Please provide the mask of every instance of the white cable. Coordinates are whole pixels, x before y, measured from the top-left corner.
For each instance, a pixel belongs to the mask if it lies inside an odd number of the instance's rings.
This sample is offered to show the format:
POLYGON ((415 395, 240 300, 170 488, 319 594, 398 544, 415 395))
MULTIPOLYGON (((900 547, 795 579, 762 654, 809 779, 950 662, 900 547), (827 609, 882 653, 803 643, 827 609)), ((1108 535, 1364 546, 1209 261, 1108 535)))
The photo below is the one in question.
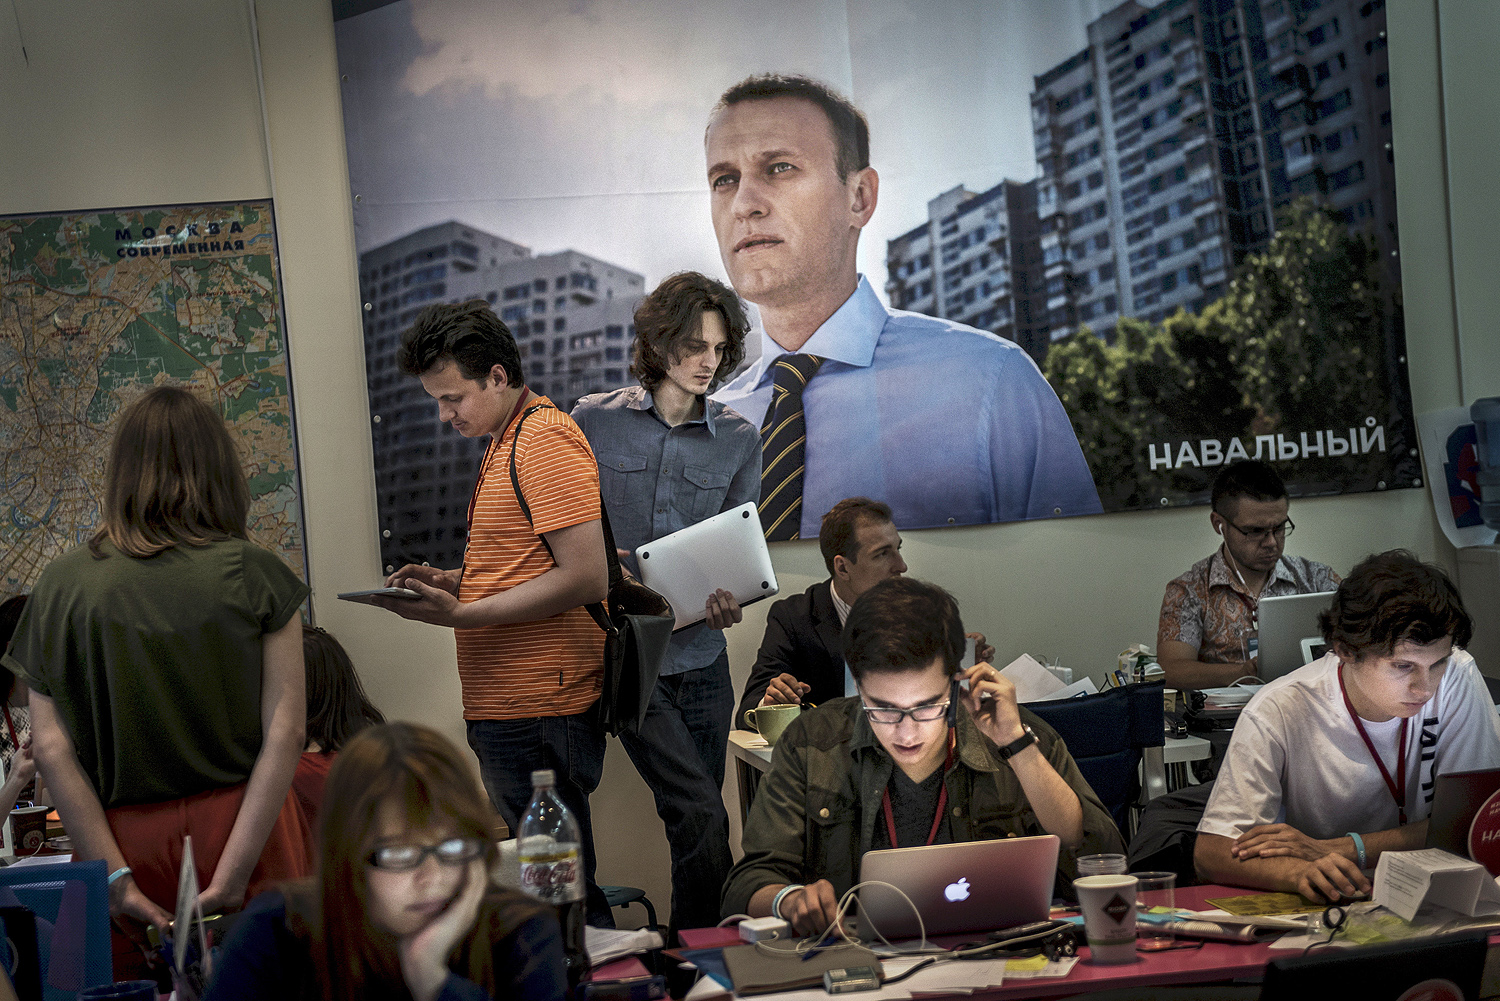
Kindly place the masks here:
POLYGON ((898 953, 895 947, 866 916, 865 919, 881 942, 892 954, 907 955, 928 954, 928 946, 924 923, 920 911, 908 895, 898 887, 885 882, 872 880, 859 883, 851 887, 839 900, 833 920, 819 935, 798 941, 792 948, 775 948, 763 942, 755 942, 757 949, 771 955, 805 954, 836 932, 844 942, 821 947, 824 949, 836 949, 867 946, 848 935, 843 924, 843 918, 856 899, 856 892, 865 886, 880 886, 888 888, 900 896, 911 908, 917 920, 920 934, 920 945, 917 951, 902 950, 898 953))

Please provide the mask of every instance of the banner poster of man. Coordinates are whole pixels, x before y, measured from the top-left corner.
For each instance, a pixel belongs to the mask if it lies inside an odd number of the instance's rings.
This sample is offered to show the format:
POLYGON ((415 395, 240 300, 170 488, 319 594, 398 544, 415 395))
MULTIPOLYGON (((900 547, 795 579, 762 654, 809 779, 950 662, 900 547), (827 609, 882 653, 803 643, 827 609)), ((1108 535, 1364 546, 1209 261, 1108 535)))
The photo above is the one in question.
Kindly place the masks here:
POLYGON ((1205 504, 1217 469, 1241 457, 1273 461, 1294 497, 1422 486, 1402 329, 1386 22, 1383 0, 971 0, 935 5, 905 0, 487 2, 483 0, 334 0, 358 248, 385 562, 453 563, 462 554, 465 507, 483 447, 439 426, 419 388, 395 363, 401 333, 428 303, 486 298, 519 341, 528 386, 567 409, 583 396, 631 384, 632 311, 666 276, 689 269, 732 284, 754 318, 741 371, 711 392, 798 459, 802 502, 768 537, 814 537, 821 515, 843 496, 866 495, 889 503, 902 530, 1205 504), (805 439, 774 433, 803 421, 805 439))

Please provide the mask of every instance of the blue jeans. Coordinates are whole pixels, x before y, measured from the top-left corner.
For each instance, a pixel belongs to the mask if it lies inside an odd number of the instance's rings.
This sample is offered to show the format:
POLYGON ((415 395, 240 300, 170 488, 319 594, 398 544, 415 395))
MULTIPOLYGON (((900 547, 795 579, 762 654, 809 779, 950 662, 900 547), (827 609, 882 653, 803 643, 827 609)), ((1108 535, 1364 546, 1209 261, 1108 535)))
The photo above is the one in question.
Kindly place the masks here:
POLYGON ((671 929, 713 926, 720 920, 720 894, 733 862, 728 845, 728 820, 721 793, 734 701, 726 651, 708 667, 658 679, 643 723, 638 732, 621 734, 620 739, 638 771, 652 791, 658 813, 664 823, 671 853, 672 892, 671 929))
POLYGON ((493 805, 515 836, 519 834, 521 820, 532 797, 531 772, 538 769, 552 769, 556 774, 556 793, 579 823, 586 884, 589 923, 600 927, 614 927, 612 913, 596 882, 596 859, 588 797, 600 783, 605 752, 605 735, 598 721, 598 704, 576 715, 502 720, 467 720, 467 741, 480 761, 481 778, 493 805))

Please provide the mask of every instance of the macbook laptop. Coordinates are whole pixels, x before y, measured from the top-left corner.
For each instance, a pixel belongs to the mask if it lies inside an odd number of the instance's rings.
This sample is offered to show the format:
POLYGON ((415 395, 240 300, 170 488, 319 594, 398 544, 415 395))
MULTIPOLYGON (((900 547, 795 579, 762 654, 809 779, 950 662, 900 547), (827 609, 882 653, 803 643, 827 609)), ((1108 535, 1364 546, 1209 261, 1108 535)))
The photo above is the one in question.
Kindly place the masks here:
POLYGON ((719 588, 732 592, 741 607, 778 593, 778 586, 755 503, 749 502, 643 545, 635 551, 642 581, 669 601, 676 616, 674 629, 681 629, 704 619, 707 598, 719 588))
POLYGON ((1480 861, 1495 875, 1500 869, 1500 865, 1492 865, 1497 840, 1494 833, 1500 825, 1500 768, 1439 775, 1435 781, 1432 810, 1429 819, 1426 846, 1443 849, 1461 857, 1480 861), (1479 833, 1482 840, 1486 832, 1490 833, 1490 838, 1475 845, 1471 840, 1471 834, 1479 833))
POLYGON ((1311 644, 1304 646, 1305 639, 1322 645, 1318 615, 1329 607, 1334 591, 1308 594, 1261 598, 1258 607, 1258 677, 1267 683, 1311 662, 1310 652, 1318 647, 1311 644))
POLYGON ((911 902, 884 886, 867 886, 859 890, 860 930, 864 937, 873 937, 875 928, 888 939, 917 937, 921 932, 912 904, 920 911, 927 935, 986 931, 1048 919, 1061 840, 1053 835, 1035 836, 873 851, 866 853, 861 861, 860 882, 878 880, 896 886, 911 902))

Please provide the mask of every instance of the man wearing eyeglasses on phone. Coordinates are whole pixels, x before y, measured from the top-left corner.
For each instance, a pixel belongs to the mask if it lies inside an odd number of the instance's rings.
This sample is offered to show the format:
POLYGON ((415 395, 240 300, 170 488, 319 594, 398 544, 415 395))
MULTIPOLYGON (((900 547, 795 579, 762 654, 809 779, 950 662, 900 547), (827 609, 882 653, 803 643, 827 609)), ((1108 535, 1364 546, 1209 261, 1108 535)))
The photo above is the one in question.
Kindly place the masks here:
POLYGON ((782 917, 801 935, 822 932, 835 920, 838 899, 857 881, 861 857, 869 850, 1047 834, 1063 841, 1057 871, 1064 887, 1071 884, 1078 854, 1123 851, 1119 832, 1054 730, 1016 703, 1014 686, 988 663, 960 671, 965 639, 956 601, 940 587, 900 576, 876 584, 853 604, 841 642, 859 694, 829 701, 797 718, 778 739, 770 772, 762 779, 742 836, 743 857, 731 872, 722 897, 723 913, 782 917))
POLYGON ((1286 487, 1274 469, 1262 461, 1248 460, 1230 464, 1221 471, 1213 485, 1210 524, 1223 541, 1215 552, 1167 584, 1159 621, 1157 656, 1168 688, 1195 689, 1225 686, 1242 677, 1257 675, 1258 603, 1264 597, 1334 591, 1341 579, 1328 565, 1284 554, 1286 538, 1293 530, 1286 487))

